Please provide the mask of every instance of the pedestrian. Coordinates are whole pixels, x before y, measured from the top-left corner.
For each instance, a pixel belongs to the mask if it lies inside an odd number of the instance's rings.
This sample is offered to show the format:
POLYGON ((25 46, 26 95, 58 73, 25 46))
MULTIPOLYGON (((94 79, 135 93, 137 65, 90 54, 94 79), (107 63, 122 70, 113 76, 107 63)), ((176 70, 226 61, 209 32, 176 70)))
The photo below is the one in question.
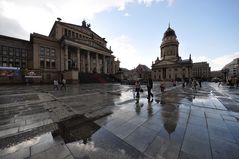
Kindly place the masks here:
POLYGON ((62 81, 61 85, 62 84, 60 89, 62 90, 63 87, 66 91, 66 81, 63 77, 62 81))
POLYGON ((153 101, 153 95, 151 91, 153 87, 153 82, 151 76, 148 77, 147 85, 148 97, 147 96, 148 102, 154 102, 153 101), (152 97, 152 100, 150 101, 150 97, 152 97))
POLYGON ((193 85, 193 89, 196 90, 197 83, 196 79, 193 79, 192 83, 193 85))
POLYGON ((219 80, 218 88, 221 84, 221 80, 219 80))
POLYGON ((182 79, 182 87, 185 88, 185 81, 186 80, 182 79))
POLYGON ((54 86, 53 89, 56 90, 54 89, 58 90, 59 89, 58 86, 58 80, 54 80, 53 82, 54 86))
POLYGON ((201 89, 201 79, 198 80, 199 86, 201 89))
POLYGON ((141 88, 140 83, 140 81, 138 80, 136 80, 135 85, 136 99, 136 104, 139 103, 140 93, 139 93, 141 88))
POLYGON ((161 92, 163 93, 165 89, 165 84, 164 86, 163 80, 160 85, 161 92))

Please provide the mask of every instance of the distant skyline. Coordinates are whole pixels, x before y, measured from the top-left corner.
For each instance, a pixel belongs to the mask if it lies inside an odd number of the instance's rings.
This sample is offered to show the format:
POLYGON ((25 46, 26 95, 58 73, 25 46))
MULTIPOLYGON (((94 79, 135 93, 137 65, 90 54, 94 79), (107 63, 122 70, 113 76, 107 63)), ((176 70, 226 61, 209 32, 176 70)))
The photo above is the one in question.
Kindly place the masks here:
POLYGON ((80 26, 83 19, 91 24, 91 29, 103 38, 106 38, 108 48, 111 46, 113 53, 121 62, 120 66, 124 68, 131 69, 135 68, 139 64, 143 64, 151 68, 152 61, 155 61, 158 56, 160 59, 160 45, 162 41, 163 35, 170 23, 171 28, 175 30, 179 43, 179 55, 183 59, 187 59, 191 53, 193 62, 208 61, 212 70, 219 70, 226 64, 230 62, 235 58, 239 58, 239 0, 209 0, 136 0, 48 0, 0 0, 0 34, 14 37, 29 40, 30 34, 34 32, 45 35, 48 35, 57 17, 61 18, 63 22, 72 23, 80 26))

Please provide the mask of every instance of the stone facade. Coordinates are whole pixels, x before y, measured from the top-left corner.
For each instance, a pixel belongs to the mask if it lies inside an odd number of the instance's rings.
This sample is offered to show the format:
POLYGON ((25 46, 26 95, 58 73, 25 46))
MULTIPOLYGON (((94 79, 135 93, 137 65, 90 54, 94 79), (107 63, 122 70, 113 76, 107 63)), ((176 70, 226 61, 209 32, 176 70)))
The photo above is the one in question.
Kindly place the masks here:
POLYGON ((174 30, 170 28, 170 25, 164 34, 161 45, 161 59, 157 58, 152 64, 152 79, 155 80, 173 80, 188 79, 192 77, 192 65, 191 54, 189 58, 189 59, 184 60, 183 61, 179 55, 178 49, 179 43, 177 39, 177 37, 174 30))
MULTIPOLYGON (((90 25, 83 21, 81 26, 79 25, 72 24, 59 21, 55 21, 55 22, 50 32, 49 36, 42 35, 37 33, 32 33, 30 36, 30 41, 26 41, 7 37, 0 37, 3 40, 0 40, 1 49, 0 60, 0 66, 10 66, 10 62, 6 63, 1 55, 4 53, 5 46, 12 48, 15 50, 19 49, 23 50, 27 50, 27 58, 28 62, 24 65, 22 61, 19 66, 19 67, 23 66, 23 67, 36 72, 40 72, 42 78, 41 80, 45 82, 50 82, 54 79, 60 79, 64 76, 68 81, 77 81, 81 72, 92 73, 114 74, 118 72, 120 63, 119 60, 115 61, 115 58, 112 54, 112 50, 107 48, 107 41, 91 30, 90 25), (11 38, 11 42, 7 41, 11 38)), ((6 54, 11 53, 8 50, 6 54)), ((19 65, 14 65, 17 67, 19 65)))
POLYGON ((210 68, 208 63, 206 62, 196 62, 198 63, 193 63, 192 71, 193 73, 193 77, 199 79, 199 78, 203 79, 207 79, 210 78, 210 68))
POLYGON ((225 75, 227 78, 228 79, 235 77, 239 77, 239 58, 235 58, 234 60, 227 64, 222 68, 222 73, 225 74, 225 75))

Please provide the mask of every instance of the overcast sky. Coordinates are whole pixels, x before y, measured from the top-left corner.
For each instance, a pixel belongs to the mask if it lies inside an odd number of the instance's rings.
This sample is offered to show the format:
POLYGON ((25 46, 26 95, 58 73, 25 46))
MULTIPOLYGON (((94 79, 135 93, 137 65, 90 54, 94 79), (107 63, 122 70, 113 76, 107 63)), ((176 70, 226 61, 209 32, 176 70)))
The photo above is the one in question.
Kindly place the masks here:
POLYGON ((160 45, 162 41, 163 34, 166 30, 170 21, 171 28, 175 30, 179 43, 179 55, 184 59, 188 58, 190 53, 194 62, 206 61, 209 62, 212 70, 219 70, 226 64, 232 61, 232 59, 239 57, 239 0, 40 0, 0 0, 0 34, 29 40, 30 33, 36 32, 44 35, 48 35, 55 20, 59 17, 65 22, 81 25, 82 20, 84 19, 91 24, 91 29, 108 41, 107 47, 111 46, 113 53, 121 62, 121 67, 131 69, 135 67, 139 64, 144 64, 151 68, 152 61, 155 61, 157 57, 160 57, 160 45))

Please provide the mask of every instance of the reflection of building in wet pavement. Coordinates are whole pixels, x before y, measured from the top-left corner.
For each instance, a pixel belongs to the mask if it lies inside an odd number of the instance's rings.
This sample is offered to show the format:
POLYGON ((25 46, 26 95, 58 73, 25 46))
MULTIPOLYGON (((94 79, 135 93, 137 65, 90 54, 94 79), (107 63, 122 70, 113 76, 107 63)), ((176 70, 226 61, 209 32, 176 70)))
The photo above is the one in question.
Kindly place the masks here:
POLYGON ((88 119, 83 116, 73 116, 73 117, 67 120, 62 121, 58 123, 58 125, 59 129, 51 134, 53 134, 53 136, 59 135, 64 139, 65 143, 70 143, 75 141, 82 140, 85 145, 88 141, 91 141, 91 135, 97 131, 97 130, 101 127, 96 124, 86 120, 88 119))
POLYGON ((174 96, 174 98, 170 97, 165 94, 161 96, 161 103, 162 109, 161 113, 163 125, 165 129, 168 133, 170 139, 170 134, 174 132, 177 126, 177 124, 179 117, 179 113, 177 101, 179 101, 179 100, 178 96, 174 96), (173 102, 172 100, 173 98, 173 102))

